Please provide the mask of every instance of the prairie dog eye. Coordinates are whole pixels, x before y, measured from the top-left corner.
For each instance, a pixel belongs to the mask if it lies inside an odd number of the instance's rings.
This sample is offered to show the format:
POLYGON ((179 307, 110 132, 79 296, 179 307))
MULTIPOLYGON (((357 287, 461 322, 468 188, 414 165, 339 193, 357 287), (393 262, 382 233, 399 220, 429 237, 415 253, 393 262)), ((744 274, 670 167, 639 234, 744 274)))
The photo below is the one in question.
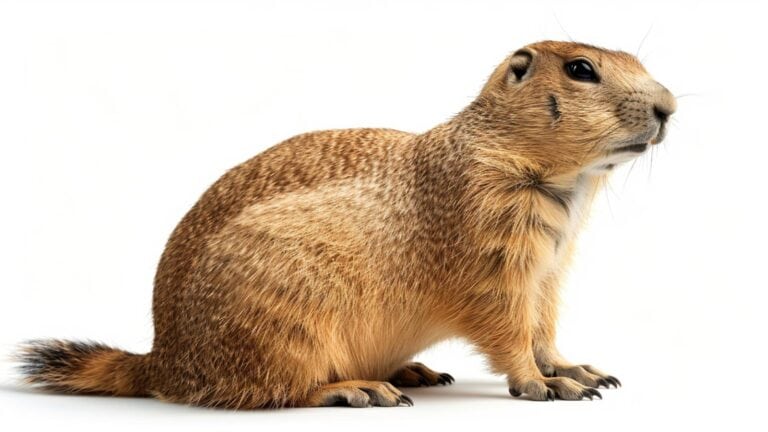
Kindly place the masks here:
POLYGON ((599 79, 592 65, 588 61, 581 59, 566 63, 565 68, 567 73, 572 79, 580 81, 585 81, 598 83, 599 79))

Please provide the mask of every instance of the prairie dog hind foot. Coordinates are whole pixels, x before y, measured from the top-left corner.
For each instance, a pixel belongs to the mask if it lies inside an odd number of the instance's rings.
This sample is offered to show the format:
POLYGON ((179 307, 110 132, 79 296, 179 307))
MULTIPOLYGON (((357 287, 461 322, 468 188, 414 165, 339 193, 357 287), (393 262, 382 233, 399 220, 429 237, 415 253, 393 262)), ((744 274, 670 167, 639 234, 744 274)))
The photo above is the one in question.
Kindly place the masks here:
POLYGON ((308 397, 306 401, 299 406, 313 407, 346 406, 360 408, 375 406, 382 407, 413 406, 413 400, 388 382, 376 381, 353 380, 333 383, 320 387, 308 397))

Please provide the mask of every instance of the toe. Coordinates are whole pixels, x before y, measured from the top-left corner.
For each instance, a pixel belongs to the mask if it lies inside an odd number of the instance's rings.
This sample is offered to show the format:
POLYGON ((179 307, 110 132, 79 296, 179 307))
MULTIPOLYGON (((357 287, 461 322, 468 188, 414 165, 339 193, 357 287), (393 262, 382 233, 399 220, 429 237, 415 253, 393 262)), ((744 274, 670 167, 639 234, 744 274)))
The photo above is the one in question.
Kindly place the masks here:
POLYGON ((372 404, 370 396, 364 391, 357 391, 352 390, 345 392, 344 397, 346 400, 346 405, 352 407, 359 408, 363 408, 371 406, 372 404))
POLYGON ((367 394, 370 400, 370 404, 374 406, 392 406, 395 404, 394 401, 390 401, 383 395, 378 391, 372 388, 359 388, 367 394))
POLYGON ((394 407, 404 403, 407 404, 412 404, 412 400, 409 398, 405 399, 403 394, 389 383, 380 383, 377 385, 373 385, 370 387, 362 387, 359 389, 367 394, 370 400, 370 404, 374 406, 387 407, 394 407))
POLYGON ((443 385, 451 384, 456 380, 449 374, 436 372, 421 363, 414 362, 405 365, 390 378, 390 382, 399 386, 408 387, 433 386, 438 384, 443 385))

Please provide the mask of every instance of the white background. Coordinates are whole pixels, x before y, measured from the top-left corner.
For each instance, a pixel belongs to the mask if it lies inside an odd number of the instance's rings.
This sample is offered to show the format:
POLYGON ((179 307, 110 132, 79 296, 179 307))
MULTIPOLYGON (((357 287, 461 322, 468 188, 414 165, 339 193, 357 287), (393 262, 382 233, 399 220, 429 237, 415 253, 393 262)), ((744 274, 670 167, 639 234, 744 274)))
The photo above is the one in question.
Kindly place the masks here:
POLYGON ((498 61, 518 47, 540 39, 572 39, 637 53, 654 77, 682 98, 667 140, 633 166, 620 168, 598 201, 565 290, 559 338, 562 351, 575 362, 591 363, 623 379, 623 389, 603 391, 604 401, 539 403, 509 398, 504 379, 486 374, 482 359, 456 340, 420 355, 426 364, 457 377, 455 386, 406 391, 417 403, 410 409, 301 409, 266 412, 226 412, 171 405, 153 400, 47 395, 18 387, 9 362, 0 364, 0 429, 131 430, 235 430, 316 429, 409 430, 416 428, 530 430, 657 430, 723 427, 765 428, 759 415, 766 393, 765 316, 766 172, 766 12, 757 3, 627 2, 377 2, 373 1, 257 2, 63 2, 18 1, 0 3, 0 355, 8 356, 18 341, 37 337, 90 338, 142 353, 150 350, 152 335, 150 308, 153 272, 170 230, 208 185, 231 166, 298 132, 317 129, 378 126, 421 132, 449 118, 472 100, 498 61))

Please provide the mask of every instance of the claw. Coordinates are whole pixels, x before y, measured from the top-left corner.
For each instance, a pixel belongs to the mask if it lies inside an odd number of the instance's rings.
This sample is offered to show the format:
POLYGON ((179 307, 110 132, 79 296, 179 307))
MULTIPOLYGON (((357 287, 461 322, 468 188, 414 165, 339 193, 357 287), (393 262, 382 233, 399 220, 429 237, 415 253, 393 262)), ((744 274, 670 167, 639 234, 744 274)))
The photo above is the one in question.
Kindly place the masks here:
POLYGON ((616 387, 617 388, 621 387, 621 381, 619 381, 619 379, 614 376, 609 376, 608 378, 616 387))
POLYGON ((617 388, 622 386, 621 382, 616 377, 612 376, 608 376, 608 378, 607 379, 617 388))
POLYGON ((514 397, 518 397, 521 396, 522 393, 510 387, 509 390, 510 395, 514 397))
POLYGON ((449 384, 451 384, 455 382, 455 380, 453 376, 447 373, 441 373, 440 376, 442 378, 449 384))
POLYGON ((591 388, 589 388, 585 390, 584 393, 587 393, 590 400, 594 399, 593 398, 593 396, 596 397, 600 398, 602 401, 602 396, 600 392, 598 390, 591 388))
POLYGON ((553 390, 549 389, 547 389, 547 400, 555 401, 555 393, 553 390))
POLYGON ((401 394, 399 398, 399 403, 403 403, 407 405, 408 406, 413 406, 414 404, 412 399, 408 396, 404 394, 401 394))
POLYGON ((428 381, 423 377, 420 376, 418 380, 419 382, 419 386, 423 386, 427 387, 430 385, 428 381))
POLYGON ((606 388, 610 388, 610 383, 607 379, 601 378, 597 379, 598 383, 597 388, 603 386, 606 388))

